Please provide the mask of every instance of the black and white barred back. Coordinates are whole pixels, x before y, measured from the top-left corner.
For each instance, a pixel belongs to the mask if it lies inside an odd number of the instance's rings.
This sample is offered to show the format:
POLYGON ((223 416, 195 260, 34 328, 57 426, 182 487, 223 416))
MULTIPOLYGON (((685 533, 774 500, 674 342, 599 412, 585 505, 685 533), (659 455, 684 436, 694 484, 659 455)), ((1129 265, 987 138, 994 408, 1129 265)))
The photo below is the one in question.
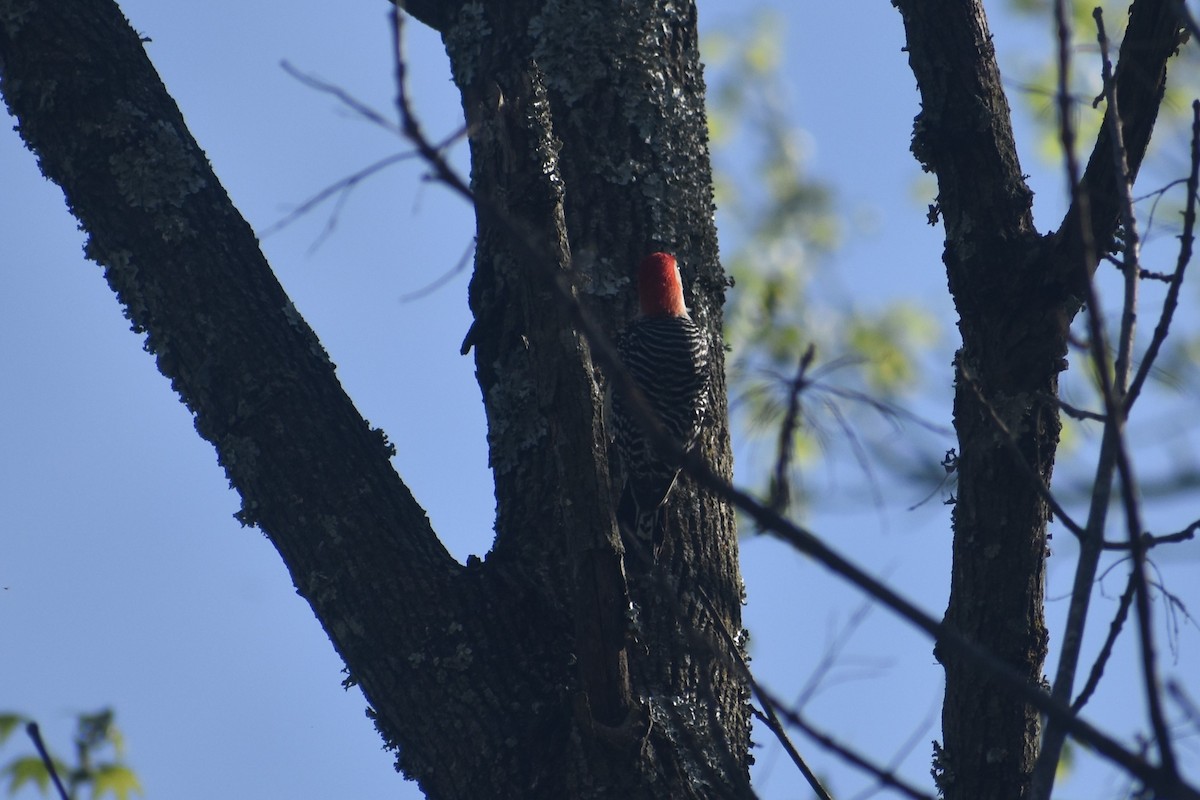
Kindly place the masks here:
MULTIPOLYGON (((687 452, 696 442, 710 401, 711 365, 708 341, 702 330, 686 316, 643 317, 630 324, 619 341, 617 349, 623 364, 670 436, 687 452)), ((612 403, 616 442, 626 475, 625 490, 619 513, 623 525, 632 526, 640 541, 656 550, 661 543, 657 524, 658 512, 672 489, 679 472, 678 461, 658 451, 630 413, 620 392, 613 392, 612 403), (631 499, 635 508, 628 508, 631 499)))

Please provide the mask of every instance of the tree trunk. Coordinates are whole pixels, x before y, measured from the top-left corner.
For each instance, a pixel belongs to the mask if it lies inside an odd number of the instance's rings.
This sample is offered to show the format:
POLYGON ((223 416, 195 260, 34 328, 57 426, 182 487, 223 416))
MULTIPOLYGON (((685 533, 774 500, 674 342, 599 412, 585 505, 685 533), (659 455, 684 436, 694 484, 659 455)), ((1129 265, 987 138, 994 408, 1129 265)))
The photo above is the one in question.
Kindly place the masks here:
MULTIPOLYGON (((1066 365, 1068 327, 1086 295, 1086 285, 1098 263, 1097 247, 1084 248, 1083 240, 1105 246, 1114 236, 1119 207, 1108 133, 1100 135, 1078 192, 1092 199, 1085 238, 1076 201, 1057 234, 1042 238, 1033 228, 1030 193, 1017 158, 1007 104, 981 2, 894 0, 904 19, 911 62, 923 104, 914 126, 913 153, 939 180, 937 207, 947 232, 944 258, 963 343, 956 357, 954 421, 958 436, 958 491, 954 517, 953 571, 946 623, 978 643, 1034 685, 1041 685, 1048 638, 1043 613, 1048 506, 1037 484, 1049 488, 1060 427, 1057 402, 1058 374, 1066 365)), ((1039 717, 1033 708, 1007 695, 973 664, 948 648, 936 652, 946 672, 942 743, 934 761, 939 786, 948 800, 1026 797, 1038 749, 1039 717)), ((1118 89, 1129 162, 1136 176, 1162 97, 1166 61, 1177 45, 1179 22, 1167 1, 1137 0, 1122 49, 1118 89)))
MULTIPOLYGON (((692 3, 640 0, 601 13, 588 3, 412 3, 414 13, 444 34, 469 124, 480 235, 470 301, 477 320, 470 337, 487 414, 498 510, 495 547, 486 561, 454 562, 388 461, 391 446, 359 416, 316 337, 286 297, 145 56, 140 41, 111 0, 0 0, 0 67, 4 96, 25 140, 88 234, 87 255, 101 265, 132 324, 194 416, 244 502, 239 517, 268 535, 372 707, 377 726, 404 771, 433 798, 695 797, 740 796, 747 792, 749 715, 745 687, 735 676, 715 626, 739 633, 741 589, 732 512, 684 480, 670 503, 667 552, 659 569, 627 568, 614 527, 607 447, 591 350, 556 286, 566 285, 603 329, 613 334, 631 314, 631 267, 650 246, 679 254, 696 319, 710 331, 718 357, 724 278, 717 260, 701 76, 692 3)), ((731 474, 723 374, 718 363, 713 416, 701 445, 722 475, 731 474)))

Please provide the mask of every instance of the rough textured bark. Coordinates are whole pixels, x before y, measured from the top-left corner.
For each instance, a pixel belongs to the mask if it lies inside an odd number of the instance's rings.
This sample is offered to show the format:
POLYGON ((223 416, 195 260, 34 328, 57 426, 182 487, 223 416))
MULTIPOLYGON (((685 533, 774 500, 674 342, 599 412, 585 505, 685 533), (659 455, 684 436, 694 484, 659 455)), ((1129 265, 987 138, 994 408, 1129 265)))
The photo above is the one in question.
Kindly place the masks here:
MULTIPOLYGON (((694 6, 651 2, 626 4, 620 14, 599 13, 592 3, 496 3, 464 5, 451 15, 442 31, 471 132, 472 184, 484 207, 512 208, 514 198, 542 198, 543 210, 524 203, 516 220, 481 212, 471 301, 477 320, 471 339, 489 421, 490 443, 499 497, 507 486, 537 486, 556 497, 580 497, 578 485, 603 486, 607 481, 592 474, 606 445, 594 399, 571 405, 557 395, 587 397, 594 369, 584 341, 562 342, 567 321, 545 312, 555 304, 547 273, 572 284, 585 309, 612 337, 632 312, 632 265, 651 248, 665 247, 680 256, 696 317, 712 332, 718 352, 724 281, 716 258, 701 72, 698 60, 694 6), (531 364, 542 357, 560 364, 554 387, 530 381, 531 364), (558 446, 561 458, 513 463, 511 454, 523 448, 545 451, 558 446), (527 240, 558 257, 549 270, 527 261, 527 240), (592 443, 585 459, 572 454, 580 440, 592 443), (498 318, 495 310, 516 305, 524 311, 498 318), (545 410, 530 417, 515 401, 545 410)), ((605 732, 589 732, 593 742, 650 730, 643 751, 659 774, 670 774, 679 797, 706 790, 688 787, 693 775, 706 782, 744 781, 748 732, 744 690, 717 653, 714 623, 699 597, 710 597, 723 626, 739 631, 741 595, 731 514, 684 482, 675 494, 668 521, 669 545, 660 571, 631 570, 629 584, 621 569, 609 495, 598 506, 571 505, 572 522, 530 532, 531 519, 542 512, 530 497, 500 509, 495 557, 512 557, 560 580, 552 589, 561 602, 596 611, 576 617, 576 623, 622 618, 631 598, 638 615, 632 632, 625 622, 579 632, 580 662, 590 715, 605 732), (687 719, 697 746, 678 748, 681 720, 687 719), (651 702, 630 709, 625 698, 627 687, 651 702)), ((721 404, 703 446, 722 474, 730 474, 722 379, 721 404)), ((617 769, 612 781, 627 781, 617 769)))
MULTIPOLYGON (((354 410, 318 340, 288 300, 147 60, 140 42, 111 0, 0 0, 0 79, 21 134, 88 233, 87 254, 98 263, 150 353, 187 405, 243 500, 241 518, 267 534, 373 708, 378 728, 406 773, 435 798, 694 797, 740 795, 747 779, 749 717, 744 688, 720 656, 715 623, 740 632, 740 584, 731 511, 685 483, 670 508, 667 563, 656 575, 624 570, 613 520, 606 440, 589 344, 574 328, 554 284, 568 282, 603 328, 615 332, 631 306, 630 268, 652 241, 678 252, 694 294, 690 299, 719 352, 724 279, 717 261, 694 8, 690 3, 636 1, 602 14, 586 3, 414 3, 414 13, 443 32, 471 128, 474 188, 481 199, 477 263, 471 291, 478 376, 487 411, 498 507, 496 544, 488 559, 460 565, 449 556, 389 462, 389 444, 354 410)), ((704 450, 725 476, 730 465, 722 380, 704 450)))
MULTIPOLYGON (((1042 610, 1048 509, 1034 482, 1049 486, 1060 427, 1057 408, 1058 373, 1066 367, 1067 333, 1098 260, 1083 252, 1076 205, 1056 234, 1045 238, 1034 231, 1030 192, 1023 180, 1013 140, 1007 104, 981 2, 893 0, 903 15, 911 63, 923 104, 914 128, 913 153, 939 180, 938 210, 946 228, 945 263, 963 342, 957 356, 954 420, 959 440, 957 505, 954 514, 954 563, 946 623, 988 649, 1035 685, 1041 684, 1048 639, 1042 610)), ((1033 708, 1002 693, 991 679, 946 647, 936 653, 946 672, 942 744, 936 756, 939 785, 948 799, 1025 797, 1037 753, 1039 718, 1033 708)), ((1177 45, 1178 24, 1168 3, 1138 0, 1122 50, 1118 89, 1133 173, 1142 160, 1161 98, 1166 61, 1177 45)), ((1080 189, 1092 199, 1089 234, 1096 243, 1112 240, 1118 213, 1110 144, 1104 134, 1097 143, 1080 189)))

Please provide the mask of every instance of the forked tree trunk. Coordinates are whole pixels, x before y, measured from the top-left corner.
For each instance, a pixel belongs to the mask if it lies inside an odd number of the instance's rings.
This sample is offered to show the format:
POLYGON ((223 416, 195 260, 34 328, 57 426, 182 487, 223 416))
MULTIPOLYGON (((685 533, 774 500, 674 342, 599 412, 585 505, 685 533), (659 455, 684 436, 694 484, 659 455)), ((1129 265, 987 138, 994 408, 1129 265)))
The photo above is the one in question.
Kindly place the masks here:
MULTIPOLYGON (((1057 377, 1066 364, 1068 326, 1086 297, 1086 285, 1098 263, 1098 249, 1082 245, 1087 238, 1104 248, 1113 238, 1119 210, 1111 143, 1106 132, 1099 137, 1079 189, 1091 201, 1085 206, 1076 201, 1055 235, 1039 236, 1033 225, 1030 193, 1018 162, 1006 100, 982 4, 979 0, 893 0, 904 18, 911 63, 923 105, 914 127, 913 154, 938 180, 937 208, 946 230, 944 258, 963 343, 956 357, 954 421, 959 440, 957 503, 954 512, 953 574, 945 622, 988 650, 1033 685, 1041 685, 1048 640, 1043 613, 1048 507, 1036 484, 1050 487, 1059 431, 1057 377), (1089 207, 1087 237, 1081 237, 1081 207, 1089 207)), ((936 652, 946 671, 942 743, 935 759, 939 786, 948 800, 1009 800, 1026 796, 1038 751, 1039 717, 1034 709, 1006 694, 988 674, 950 647, 936 652)), ((1134 5, 1117 72, 1117 92, 1132 175, 1137 175, 1162 98, 1166 61, 1178 45, 1179 22, 1169 0, 1138 0, 1134 5)))
MULTIPOLYGON (((658 569, 622 568, 594 363, 556 285, 567 285, 603 330, 615 333, 631 311, 631 267, 649 247, 672 249, 681 259, 695 317, 710 331, 719 357, 724 277, 718 264, 694 7, 690 2, 563 3, 413 3, 414 14, 443 32, 470 127, 473 187, 479 199, 478 249, 470 303, 477 319, 470 338, 487 413, 498 509, 495 547, 486 560, 459 565, 448 555, 389 462, 386 442, 357 414, 314 335, 290 304, 149 63, 137 37, 111 0, 0 0, 0 57, 4 96, 24 139, 89 235, 87 254, 100 264, 131 321, 184 401, 243 499, 241 518, 269 536, 371 705, 378 728, 403 768, 432 798, 694 798, 746 794, 750 718, 744 686, 736 677, 719 628, 739 634, 741 590, 731 510, 684 481, 671 505, 663 564, 658 569)), ((720 377, 702 450, 723 475, 731 473, 724 382, 720 377)))

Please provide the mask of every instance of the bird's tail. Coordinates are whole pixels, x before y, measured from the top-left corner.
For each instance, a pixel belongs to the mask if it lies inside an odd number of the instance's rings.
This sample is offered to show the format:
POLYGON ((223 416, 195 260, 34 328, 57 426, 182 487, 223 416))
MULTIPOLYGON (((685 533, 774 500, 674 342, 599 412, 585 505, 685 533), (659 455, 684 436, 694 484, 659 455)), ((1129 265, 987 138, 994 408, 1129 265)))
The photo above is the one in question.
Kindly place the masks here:
POLYGON ((640 543, 645 547, 653 548, 655 555, 661 542, 661 530, 658 524, 660 508, 655 508, 646 513, 639 513, 637 517, 635 533, 640 543))
POLYGON ((659 521, 661 508, 656 506, 644 512, 640 510, 629 484, 624 487, 617 511, 617 518, 622 537, 626 544, 626 549, 633 552, 646 561, 656 561, 663 542, 663 531, 659 521))

